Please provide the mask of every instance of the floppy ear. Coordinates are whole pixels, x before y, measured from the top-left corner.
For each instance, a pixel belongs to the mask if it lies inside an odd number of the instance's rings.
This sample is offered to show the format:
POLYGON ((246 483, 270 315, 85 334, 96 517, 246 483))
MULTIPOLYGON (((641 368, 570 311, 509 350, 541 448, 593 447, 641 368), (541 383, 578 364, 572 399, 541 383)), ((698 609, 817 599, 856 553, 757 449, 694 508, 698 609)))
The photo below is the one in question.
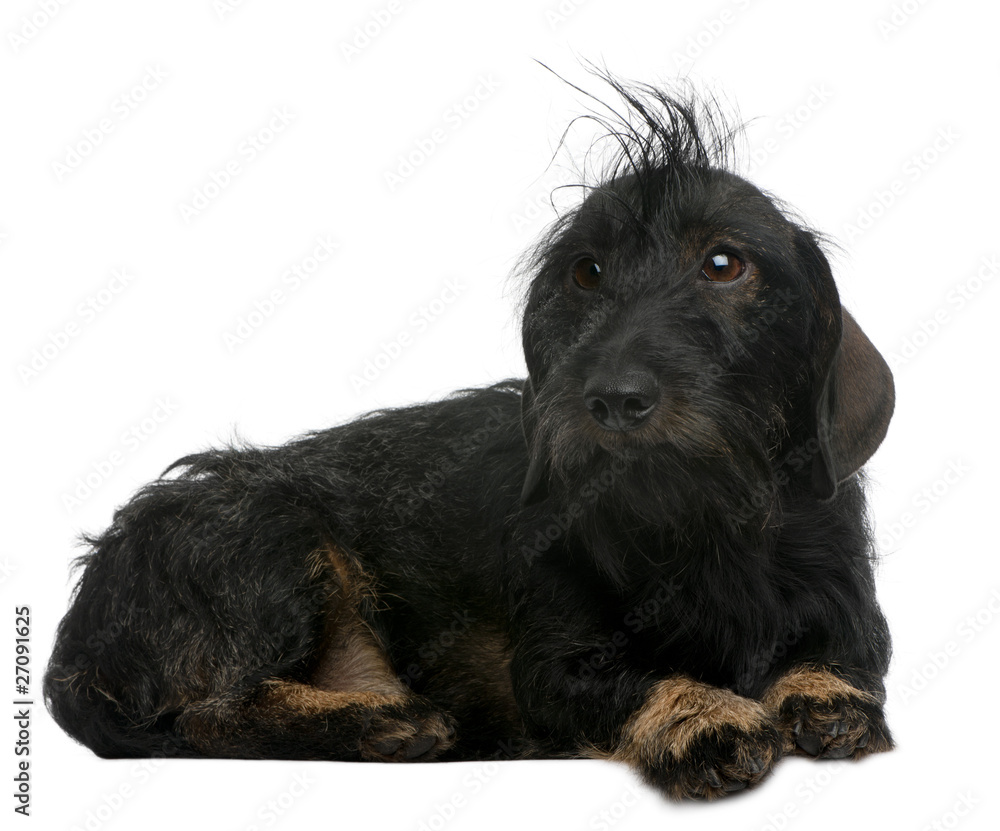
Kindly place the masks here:
POLYGON ((537 414, 535 410, 535 394, 530 377, 523 383, 521 407, 521 422, 529 457, 528 469, 521 496, 521 505, 527 506, 544 499, 547 494, 546 469, 544 451, 537 436, 537 414))
POLYGON ((849 313, 842 310, 842 334, 816 402, 815 418, 819 452, 814 457, 812 469, 812 484, 815 494, 822 499, 832 498, 836 494, 837 485, 853 475, 874 453, 885 436, 894 407, 894 387, 892 374, 885 361, 849 313))

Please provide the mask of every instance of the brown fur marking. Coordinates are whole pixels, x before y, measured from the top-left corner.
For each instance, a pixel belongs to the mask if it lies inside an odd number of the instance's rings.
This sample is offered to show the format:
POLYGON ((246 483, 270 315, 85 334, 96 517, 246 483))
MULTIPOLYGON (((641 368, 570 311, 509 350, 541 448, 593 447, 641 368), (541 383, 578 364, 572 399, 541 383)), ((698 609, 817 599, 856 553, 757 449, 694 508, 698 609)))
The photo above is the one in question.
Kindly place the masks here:
POLYGON ((375 708, 381 705, 401 703, 405 700, 402 696, 392 697, 367 692, 336 692, 322 690, 310 685, 277 679, 272 679, 263 683, 254 702, 235 702, 222 698, 200 701, 187 707, 180 719, 183 734, 197 747, 208 748, 224 743, 229 730, 243 723, 266 721, 278 721, 287 716, 330 714, 353 705, 375 708))
POLYGON ((272 722, 278 729, 288 716, 328 716, 335 718, 338 711, 359 707, 367 711, 367 727, 357 738, 357 752, 361 759, 373 761, 408 761, 418 757, 433 758, 451 746, 454 740, 453 720, 437 711, 411 712, 401 718, 399 708, 413 699, 408 695, 390 695, 361 691, 328 691, 303 683, 273 679, 263 684, 253 704, 231 704, 223 701, 203 702, 201 706, 189 708, 182 717, 182 728, 185 736, 195 747, 224 756, 229 755, 234 729, 239 732, 244 724, 272 722))
POLYGON ((433 667, 435 671, 426 684, 428 693, 436 700, 445 702, 446 709, 458 712, 474 709, 488 711, 500 731, 513 736, 523 730, 523 722, 515 699, 510 667, 512 654, 507 634, 498 627, 487 623, 472 623, 466 631, 457 635, 454 643, 440 654, 433 667))
POLYGON ((630 719, 618 748, 606 754, 587 753, 626 762, 650 782, 675 798, 713 799, 755 785, 768 775, 780 757, 782 740, 770 714, 760 702, 740 696, 726 689, 711 686, 683 676, 675 676, 660 681, 652 687, 645 702, 630 719))
POLYGON ((263 716, 292 712, 304 715, 314 715, 333 712, 348 706, 359 705, 372 708, 388 704, 399 704, 405 701, 406 695, 389 695, 365 691, 334 691, 326 690, 310 685, 287 681, 272 680, 264 683, 260 704, 263 716))
POLYGON ((330 587, 326 625, 318 661, 309 684, 277 678, 264 681, 251 700, 235 701, 224 697, 204 700, 187 707, 180 720, 184 735, 197 747, 226 756, 232 730, 253 729, 251 725, 269 722, 279 731, 287 718, 335 716, 340 711, 359 708, 367 712, 365 731, 358 736, 358 752, 363 759, 382 761, 404 761, 419 757, 432 758, 454 743, 453 721, 444 714, 417 703, 417 698, 395 673, 385 649, 360 612, 361 603, 373 596, 371 581, 350 557, 331 545, 312 552, 309 565, 313 579, 319 581, 325 574, 330 587))
POLYGON ((865 702, 876 701, 870 694, 856 688, 829 671, 821 668, 800 667, 790 671, 771 686, 762 699, 766 707, 776 711, 786 699, 796 696, 830 704, 837 700, 853 697, 865 702))
POLYGON ((337 584, 331 600, 331 607, 320 657, 311 682, 321 690, 340 692, 362 691, 389 696, 405 696, 409 690, 399 679, 382 644, 361 616, 359 606, 364 598, 373 594, 371 581, 355 562, 332 545, 318 552, 332 567, 337 584))
POLYGON ((675 759, 683 759, 692 741, 705 734, 729 726, 745 733, 752 733, 766 729, 770 723, 769 715, 760 703, 737 695, 731 691, 707 685, 682 676, 661 680, 652 689, 645 703, 631 719, 626 729, 625 740, 613 757, 623 761, 654 763, 668 753, 675 759))

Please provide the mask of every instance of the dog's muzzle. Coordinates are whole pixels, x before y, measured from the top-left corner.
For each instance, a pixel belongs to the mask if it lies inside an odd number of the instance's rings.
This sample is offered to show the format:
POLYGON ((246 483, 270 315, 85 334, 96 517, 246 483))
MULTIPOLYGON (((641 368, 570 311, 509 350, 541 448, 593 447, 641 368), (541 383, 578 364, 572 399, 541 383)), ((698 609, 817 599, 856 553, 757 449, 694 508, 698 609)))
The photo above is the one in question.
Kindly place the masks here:
POLYGON ((613 373, 597 370, 589 377, 584 390, 584 403, 593 418, 606 430, 621 432, 633 430, 641 426, 655 409, 659 400, 659 386, 655 375, 647 369, 634 368, 626 371, 613 373))

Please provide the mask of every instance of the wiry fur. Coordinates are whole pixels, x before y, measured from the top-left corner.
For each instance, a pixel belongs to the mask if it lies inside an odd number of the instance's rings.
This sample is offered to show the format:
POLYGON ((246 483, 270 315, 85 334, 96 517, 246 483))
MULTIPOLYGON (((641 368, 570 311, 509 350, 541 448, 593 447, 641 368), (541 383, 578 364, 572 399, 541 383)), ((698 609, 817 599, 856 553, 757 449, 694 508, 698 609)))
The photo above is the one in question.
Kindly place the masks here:
POLYGON ((61 624, 46 681, 48 705, 63 729, 104 757, 167 754, 357 760, 597 755, 624 760, 671 796, 712 797, 756 783, 790 749, 849 757, 892 746, 881 713, 890 639, 874 593, 871 541, 859 468, 882 440, 892 409, 892 380, 879 355, 844 311, 816 235, 789 217, 774 200, 726 168, 731 137, 713 109, 608 78, 625 110, 595 116, 618 149, 579 206, 556 222, 532 253, 522 335, 529 377, 426 405, 381 412, 276 448, 229 448, 186 457, 116 513, 112 526, 91 544, 71 608, 61 624), (584 390, 598 374, 624 379, 637 367, 656 382, 656 409, 636 430, 606 430, 584 407, 584 390), (698 271, 706 257, 721 249, 753 265, 750 275, 732 285, 712 284, 698 271), (584 291, 571 277, 581 257, 601 263, 601 287, 584 291))

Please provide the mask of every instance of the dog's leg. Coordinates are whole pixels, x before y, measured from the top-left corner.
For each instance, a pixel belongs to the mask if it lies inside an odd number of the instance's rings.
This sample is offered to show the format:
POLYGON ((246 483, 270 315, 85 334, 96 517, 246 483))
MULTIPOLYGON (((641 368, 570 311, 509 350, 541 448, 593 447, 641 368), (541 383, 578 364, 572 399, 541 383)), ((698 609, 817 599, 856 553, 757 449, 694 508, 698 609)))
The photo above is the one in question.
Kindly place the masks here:
POLYGON ((290 681, 270 680, 250 695, 237 700, 222 698, 195 704, 187 708, 178 721, 178 729, 190 745, 202 754, 215 757, 357 761, 426 761, 434 758, 450 746, 455 732, 452 720, 425 700, 413 694, 329 691, 311 685, 290 681))
POLYGON ((588 615, 594 603, 571 602, 570 587, 562 585, 558 617, 538 611, 535 625, 524 631, 515 646, 512 668, 515 696, 522 714, 535 738, 565 737, 551 751, 554 756, 570 754, 621 761, 635 769, 647 782, 673 798, 714 798, 755 785, 769 773, 782 754, 782 739, 770 711, 759 702, 680 674, 658 679, 630 664, 627 647, 611 658, 602 646, 613 642, 588 615))
POLYGON ((397 676, 382 644, 365 621, 359 607, 369 591, 367 578, 348 556, 331 546, 320 552, 336 573, 336 596, 316 664, 308 683, 287 679, 268 679, 248 694, 237 697, 219 696, 187 706, 177 723, 185 739, 202 754, 223 757, 343 760, 348 761, 429 761, 452 746, 455 734, 454 720, 426 699, 413 693, 397 676))
POLYGON ((714 798, 755 785, 768 774, 781 755, 782 743, 769 712, 761 703, 726 690, 695 681, 685 676, 675 676, 658 681, 650 688, 645 701, 626 723, 620 741, 609 757, 629 764, 649 783, 675 798, 714 798))
MULTIPOLYGON (((314 529, 315 518, 273 485, 266 487, 244 470, 250 481, 242 485, 216 475, 165 480, 148 489, 116 517, 116 525, 95 543, 73 605, 61 625, 46 680, 46 697, 60 725, 104 757, 143 757, 162 752, 174 755, 256 758, 404 760, 435 757, 452 743, 452 717, 411 692, 398 678, 382 643, 372 629, 373 585, 353 555, 328 541, 314 529)), ((232 460, 219 457, 231 477, 240 469, 232 460)))
POLYGON ((768 689, 763 698, 764 704, 776 718, 782 733, 785 752, 797 751, 819 758, 859 758, 873 753, 891 750, 893 742, 883 714, 884 693, 881 688, 870 690, 861 689, 828 669, 820 667, 799 666, 784 674, 768 689))

